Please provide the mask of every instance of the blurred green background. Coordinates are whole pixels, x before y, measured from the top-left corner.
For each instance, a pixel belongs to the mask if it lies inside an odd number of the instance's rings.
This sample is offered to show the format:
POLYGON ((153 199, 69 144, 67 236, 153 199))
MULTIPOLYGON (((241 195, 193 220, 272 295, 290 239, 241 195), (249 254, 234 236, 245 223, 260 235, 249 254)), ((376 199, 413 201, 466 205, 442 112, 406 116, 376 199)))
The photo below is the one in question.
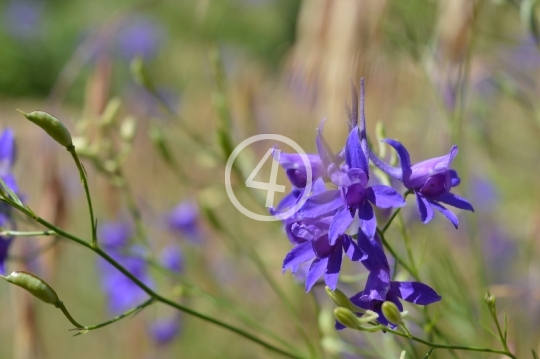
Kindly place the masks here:
MULTIPOLYGON (((463 181, 456 191, 473 203, 476 213, 459 213, 459 231, 438 214, 429 226, 421 225, 412 199, 404 212, 415 260, 424 280, 444 297, 427 310, 453 344, 500 347, 485 327, 493 328, 482 298, 488 289, 498 297, 498 311, 508 313, 510 349, 520 358, 530 357, 530 349, 540 350, 540 304, 539 219, 540 52, 533 36, 535 9, 527 16, 527 1, 449 0, 367 0, 105 1, 4 0, 0 2, 0 113, 2 125, 16 130, 19 157, 14 171, 28 204, 43 217, 85 238, 89 237, 84 193, 69 155, 14 110, 47 110, 65 122, 73 134, 103 146, 117 146, 122 119, 130 115, 137 123, 137 136, 123 168, 156 250, 173 241, 180 241, 186 257, 185 278, 207 292, 220 296, 296 346, 306 349, 286 307, 246 255, 251 248, 260 255, 269 273, 290 300, 296 314, 323 358, 396 358, 405 349, 409 358, 421 358, 428 348, 380 333, 333 332, 332 304, 319 285, 312 296, 288 273, 281 275, 281 262, 291 246, 277 223, 256 222, 241 215, 228 201, 223 186, 223 164, 206 156, 201 147, 219 151, 216 133, 224 107, 232 122, 232 136, 237 143, 252 135, 273 132, 292 138, 308 152, 315 152, 315 129, 322 117, 327 117, 325 133, 336 152, 346 139, 346 104, 350 102, 350 82, 366 77, 368 133, 375 145, 375 123, 383 122, 388 137, 398 139, 408 146, 413 162, 445 154, 453 143, 460 146, 455 165, 463 181), (193 246, 164 230, 160 217, 185 198, 198 200, 229 227, 240 245, 233 244, 204 218, 205 241, 193 246), (130 62, 137 55, 142 56, 159 91, 178 116, 169 116, 130 76, 130 62), (193 181, 181 181, 166 165, 146 135, 151 125, 163 129, 175 157, 193 181), (122 101, 119 119, 108 133, 113 139, 105 142, 96 128, 107 104, 114 97, 122 101), (203 139, 199 146, 189 142, 181 132, 186 126, 203 139), (215 75, 213 57, 218 52, 224 69, 223 78, 215 75)), ((136 316, 72 339, 69 324, 59 311, 28 296, 19 289, 0 282, 0 358, 273 358, 277 355, 203 321, 183 315, 181 335, 172 343, 161 347, 151 341, 146 325, 156 318, 173 314, 169 307, 154 305, 136 316)), ((47 238, 17 238, 7 270, 36 269, 46 278, 79 321, 90 324, 109 319, 94 253, 62 240, 30 264, 16 259, 49 242, 47 238)), ((103 222, 128 216, 120 190, 86 161, 98 219, 103 222)), ((193 292, 181 299, 187 305, 251 331, 232 312, 193 292)), ((496 358, 490 355, 436 350, 432 358, 496 358)), ((179 285, 153 272, 161 293, 177 296, 179 285)), ((364 279, 338 285, 348 296, 360 291, 364 285, 364 279)), ((386 237, 405 254, 399 230, 393 227, 386 237)), ((365 274, 359 264, 346 266, 346 275, 365 274)), ((423 310, 409 305, 412 323, 423 310)), ((20 229, 38 228, 20 216, 20 229)), ((267 151, 263 147, 253 149, 253 162, 267 151)), ((421 332, 422 322, 413 331, 421 332)))

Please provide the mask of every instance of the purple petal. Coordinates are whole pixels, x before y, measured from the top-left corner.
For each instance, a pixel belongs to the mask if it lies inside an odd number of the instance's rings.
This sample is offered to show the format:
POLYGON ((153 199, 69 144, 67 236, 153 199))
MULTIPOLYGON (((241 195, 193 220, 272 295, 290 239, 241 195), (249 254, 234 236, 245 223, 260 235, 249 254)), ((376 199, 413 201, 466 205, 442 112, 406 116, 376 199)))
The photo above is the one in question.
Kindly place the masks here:
POLYGON ((16 155, 15 136, 13 131, 7 127, 0 135, 0 162, 10 170, 12 165, 15 161, 16 155))
POLYGON ((348 209, 344 206, 336 213, 330 226, 329 231, 329 240, 331 245, 335 245, 337 238, 341 235, 345 233, 345 232, 353 221, 353 217, 348 209))
POLYGON ((367 258, 367 256, 352 239, 350 236, 344 234, 343 239, 343 249, 351 261, 359 261, 363 260, 367 258))
POLYGON ((434 201, 428 201, 431 206, 436 209, 441 213, 448 219, 449 219, 456 229, 458 228, 459 221, 456 215, 445 207, 438 203, 434 201))
POLYGON ((380 300, 384 301, 387 293, 390 288, 390 275, 388 270, 382 267, 378 267, 370 271, 366 284, 364 291, 364 296, 360 299, 365 301, 376 300, 380 300))
POLYGON ((276 215, 280 213, 284 213, 287 209, 292 208, 298 201, 301 197, 303 193, 303 189, 292 188, 294 189, 282 199, 275 210, 275 212, 271 214, 276 215))
POLYGON ((12 240, 11 238, 0 237, 0 273, 1 275, 5 275, 5 262, 8 256, 8 251, 10 247, 12 240))
POLYGON ((334 155, 332 150, 326 141, 323 135, 323 130, 325 119, 323 119, 320 124, 317 130, 316 145, 318 153, 323 165, 326 171, 331 164, 338 164, 339 162, 338 157, 334 155))
POLYGON ((202 236, 199 224, 199 215, 198 208, 195 202, 190 200, 186 200, 174 207, 169 214, 167 219, 170 230, 178 232, 183 235, 184 235, 193 242, 198 243, 202 240, 202 236))
POLYGON ((181 273, 184 267, 184 260, 183 255, 180 249, 177 245, 169 245, 163 249, 160 260, 161 264, 166 268, 174 272, 181 273))
POLYGON ((367 159, 366 155, 363 151, 361 145, 359 135, 359 131, 358 127, 354 127, 349 134, 346 144, 345 160, 350 169, 357 168, 363 170, 367 175, 369 172, 367 159))
POLYGON ((286 256, 283 263, 282 271, 284 272, 288 269, 296 265, 298 265, 307 261, 314 258, 315 254, 313 250, 313 246, 311 242, 307 242, 300 244, 293 248, 286 256))
POLYGON ((472 206, 467 200, 452 193, 449 193, 445 195, 436 199, 439 201, 460 209, 467 210, 474 212, 474 210, 472 206))
POLYGON ((459 185, 461 181, 456 171, 452 169, 449 169, 448 171, 450 175, 451 183, 451 187, 455 187, 459 185))
POLYGON ((107 222, 101 224, 98 229, 98 234, 100 242, 104 247, 109 249, 118 248, 126 246, 129 240, 133 234, 131 226, 127 223, 123 222, 107 222))
POLYGON ((325 274, 325 284, 333 290, 335 291, 338 280, 339 274, 341 269, 342 259, 343 254, 341 248, 336 248, 338 249, 334 250, 328 259, 328 262, 325 274))
POLYGON ((391 139, 386 139, 382 141, 387 143, 394 148, 396 152, 400 162, 400 166, 402 171, 403 179, 407 178, 410 173, 411 169, 411 163, 409 154, 406 148, 399 142, 395 140, 391 139))
POLYGON ((394 189, 388 186, 380 185, 376 185, 366 189, 366 195, 368 200, 376 206, 380 208, 396 208, 403 207, 406 203, 403 197, 394 189))
POLYGON ((340 194, 339 190, 331 190, 314 195, 308 198, 308 199, 304 205, 298 213, 301 217, 308 218, 318 218, 334 214, 338 210, 344 205, 342 200, 340 194))
POLYGON ((361 262, 365 266, 367 270, 371 271, 377 268, 381 267, 389 271, 389 265, 380 240, 378 234, 376 234, 375 238, 371 238, 366 237, 362 231, 358 231, 358 246, 366 256, 361 262))
POLYGON ((393 281, 390 283, 392 290, 392 292, 401 298, 409 302, 420 305, 427 305, 441 300, 443 298, 437 294, 433 289, 425 284, 418 282, 399 282, 393 281))
POLYGON ((324 273, 326 269, 328 262, 328 258, 320 259, 318 258, 314 260, 309 269, 305 285, 306 292, 310 292, 309 291, 317 281, 324 273))
POLYGON ((377 227, 377 223, 373 209, 370 203, 366 201, 361 206, 359 210, 359 217, 362 221, 361 225, 361 229, 365 234, 369 238, 373 238, 376 232, 377 227))
POLYGON ((433 218, 434 214, 429 202, 420 194, 418 192, 414 192, 416 193, 416 199, 417 203, 420 213, 422 222, 425 224, 429 223, 433 218))

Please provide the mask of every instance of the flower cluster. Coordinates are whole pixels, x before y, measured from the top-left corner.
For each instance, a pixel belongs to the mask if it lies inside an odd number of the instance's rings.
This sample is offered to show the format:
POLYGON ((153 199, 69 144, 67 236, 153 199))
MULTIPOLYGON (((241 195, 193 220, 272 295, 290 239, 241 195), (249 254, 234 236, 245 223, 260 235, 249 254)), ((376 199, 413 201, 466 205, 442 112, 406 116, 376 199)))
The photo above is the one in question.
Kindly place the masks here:
MULTIPOLYGON (((12 173, 12 167, 16 158, 15 136, 11 129, 5 129, 0 134, 0 177, 5 185, 12 191, 17 194, 18 192, 18 187, 13 174, 12 173)), ((8 256, 8 251, 14 238, 10 237, 0 236, 0 274, 5 274, 5 262, 8 256)), ((15 226, 13 220, 12 222, 11 208, 8 204, 1 202, 0 205, 0 228, 7 228, 15 226)))
POLYGON ((322 275, 326 284, 332 291, 336 289, 344 252, 351 261, 360 261, 369 272, 365 288, 350 299, 358 307, 371 310, 379 314, 378 322, 384 325, 391 325, 381 311, 383 301, 392 301, 402 312, 403 308, 398 298, 420 305, 426 305, 442 299, 431 287, 419 282, 399 282, 391 280, 390 267, 382 246, 373 206, 384 209, 404 207, 406 203, 404 198, 392 187, 381 185, 370 185, 369 161, 388 175, 401 181, 409 193, 415 193, 422 220, 425 224, 433 218, 434 208, 447 217, 457 229, 459 219, 442 204, 473 211, 471 204, 464 199, 452 193, 451 189, 461 183, 458 174, 449 167, 457 154, 457 147, 453 146, 448 155, 423 161, 412 165, 407 150, 399 142, 390 139, 384 140, 396 150, 400 161, 400 167, 392 167, 376 156, 368 146, 364 112, 364 89, 362 80, 360 98, 353 85, 353 98, 352 109, 349 114, 349 133, 344 148, 336 153, 330 148, 323 135, 324 120, 318 128, 316 140, 317 154, 309 154, 305 160, 309 160, 313 169, 311 174, 307 173, 300 155, 282 154, 279 160, 293 186, 293 190, 271 212, 275 214, 282 213, 296 204, 302 197, 307 196, 307 200, 294 215, 283 220, 288 238, 295 247, 286 255, 283 265, 283 271, 290 269, 294 274, 302 263, 309 263, 305 286, 308 292, 322 275), (313 183, 311 193, 304 193, 309 177, 313 183))

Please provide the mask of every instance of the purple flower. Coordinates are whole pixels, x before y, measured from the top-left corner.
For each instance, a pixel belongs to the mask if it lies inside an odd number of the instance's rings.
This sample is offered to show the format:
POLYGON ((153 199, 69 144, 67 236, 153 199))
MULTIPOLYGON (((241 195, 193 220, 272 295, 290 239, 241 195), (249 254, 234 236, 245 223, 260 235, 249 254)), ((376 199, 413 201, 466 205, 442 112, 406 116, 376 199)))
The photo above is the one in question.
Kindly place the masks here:
MULTIPOLYGON (((381 307, 384 301, 391 301, 403 312, 403 307, 399 299, 420 305, 427 305, 441 300, 441 297, 430 287, 420 282, 399 282, 390 280, 390 268, 386 257, 378 234, 373 238, 368 238, 359 230, 358 237, 358 246, 366 255, 362 262, 369 272, 368 278, 364 289, 350 298, 352 303, 361 308, 374 311, 380 316, 377 320, 381 325, 396 327, 389 323, 382 312, 381 307)), ((345 327, 338 323, 335 328, 340 329, 345 327)))
POLYGON ((145 18, 140 17, 129 20, 127 25, 120 30, 117 36, 117 41, 119 54, 125 59, 129 61, 138 55, 148 59, 154 57, 157 53, 160 46, 163 40, 163 28, 155 22, 145 18))
POLYGON ((460 182, 457 172, 449 167, 457 154, 458 150, 457 146, 452 146, 449 154, 439 157, 427 160, 411 165, 409 154, 405 147, 397 141, 390 139, 383 140, 392 146, 396 151, 400 160, 400 167, 393 167, 380 160, 374 153, 370 151, 370 158, 375 165, 390 176, 402 181, 406 188, 416 193, 417 203, 423 223, 428 223, 432 219, 434 214, 433 209, 436 209, 449 219, 456 228, 458 227, 458 219, 453 213, 441 204, 442 203, 466 210, 474 211, 472 205, 466 200, 450 192, 452 187, 458 186, 460 182))
POLYGON ((202 235, 199 220, 199 214, 197 206, 193 201, 187 200, 175 206, 169 214, 167 220, 170 231, 171 230, 185 236, 192 241, 197 243, 202 240, 202 235))
MULTIPOLYGON (((0 135, 0 177, 11 190, 16 193, 18 192, 18 187, 16 183, 15 178, 12 173, 12 167, 16 158, 16 150, 14 132, 10 129, 5 129, 0 135)), ((13 239, 10 237, 0 237, 0 274, 5 274, 5 262, 8 256, 8 252, 13 239)), ((15 227, 11 217, 11 207, 5 203, 0 203, 0 227, 4 228, 15 227)))
POLYGON ((160 319, 151 324, 150 328, 149 328, 151 336, 157 345, 165 345, 169 343, 177 337, 181 330, 181 321, 179 315, 172 315, 172 316, 160 319))
POLYGON ((43 11, 43 1, 27 0, 11 0, 6 6, 4 10, 4 19, 3 24, 7 32, 17 39, 30 39, 39 35, 42 15, 43 11))
POLYGON ((368 237, 373 237, 375 233, 377 224, 372 204, 380 208, 401 207, 405 205, 403 197, 392 188, 387 186, 379 185, 368 187, 369 172, 366 152, 367 144, 364 130, 360 130, 358 126, 354 126, 349 134, 344 151, 345 164, 339 167, 340 157, 333 154, 322 135, 322 123, 318 130, 317 141, 318 152, 323 164, 327 170, 330 179, 338 188, 313 195, 309 198, 299 212, 300 217, 316 219, 329 216, 333 216, 329 231, 330 245, 334 244, 339 236, 343 234, 354 220, 356 213, 362 222, 361 227, 368 237))
MULTIPOLYGON (((302 159, 303 155, 292 153, 280 153, 279 160, 279 164, 285 169, 287 176, 292 184, 296 188, 305 188, 307 183, 307 173, 306 168, 302 159)), ((311 170, 312 184, 319 178, 323 177, 326 173, 319 155, 315 154, 307 154, 305 159, 308 160, 311 165, 311 170)))
MULTIPOLYGON (((109 255, 123 266, 137 278, 147 285, 152 287, 152 281, 147 271, 147 266, 143 257, 142 248, 128 245, 129 240, 132 233, 129 225, 121 222, 103 223, 98 234, 103 247, 109 255)), ((108 298, 108 303, 109 311, 114 315, 120 314, 140 304, 148 298, 148 295, 127 277, 116 269, 103 258, 99 258, 98 265, 102 274, 102 286, 108 298)))
POLYGON ((283 272, 290 268, 294 274, 300 264, 311 261, 311 264, 308 271, 305 284, 306 292, 309 291, 319 278, 324 274, 325 283, 330 288, 335 289, 337 284, 338 278, 342 263, 343 251, 353 261, 360 261, 363 257, 363 253, 349 235, 340 235, 332 246, 328 238, 328 230, 330 226, 331 218, 328 217, 309 224, 305 224, 301 222, 295 222, 291 228, 290 232, 294 236, 294 240, 298 243, 286 256, 283 263, 283 272))
POLYGON ((177 245, 169 245, 163 249, 160 258, 160 263, 166 268, 174 272, 179 273, 183 271, 184 265, 184 260, 182 252, 177 245))

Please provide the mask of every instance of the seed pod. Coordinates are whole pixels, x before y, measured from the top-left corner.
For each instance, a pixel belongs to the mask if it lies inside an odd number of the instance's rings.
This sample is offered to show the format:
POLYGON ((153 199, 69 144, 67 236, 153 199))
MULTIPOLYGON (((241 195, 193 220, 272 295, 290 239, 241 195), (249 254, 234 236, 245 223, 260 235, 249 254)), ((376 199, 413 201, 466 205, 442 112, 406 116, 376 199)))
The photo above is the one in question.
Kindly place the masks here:
POLYGON ((40 127, 56 141, 63 146, 67 148, 73 145, 71 136, 69 132, 62 122, 53 116, 45 112, 39 111, 34 111, 28 114, 23 112, 19 110, 26 118, 40 127))
POLYGON ((334 316, 338 322, 349 328, 354 329, 360 329, 361 327, 358 321, 358 319, 356 315, 351 311, 350 310, 343 307, 339 307, 334 309, 334 316))
POLYGON ((3 278, 8 282, 16 285, 26 290, 38 298, 46 303, 52 304, 56 306, 60 301, 59 297, 53 289, 44 281, 38 277, 30 273, 22 271, 15 271, 8 276, 3 278))
POLYGON ((381 308, 384 315, 387 320, 393 324, 397 325, 401 323, 402 323, 402 317, 401 313, 399 309, 395 303, 388 301, 383 302, 383 303, 381 308))
POLYGON ((343 307, 348 309, 353 312, 364 312, 364 310, 355 306, 343 292, 337 288, 334 290, 326 286, 325 290, 327 294, 334 303, 339 307, 343 307))

